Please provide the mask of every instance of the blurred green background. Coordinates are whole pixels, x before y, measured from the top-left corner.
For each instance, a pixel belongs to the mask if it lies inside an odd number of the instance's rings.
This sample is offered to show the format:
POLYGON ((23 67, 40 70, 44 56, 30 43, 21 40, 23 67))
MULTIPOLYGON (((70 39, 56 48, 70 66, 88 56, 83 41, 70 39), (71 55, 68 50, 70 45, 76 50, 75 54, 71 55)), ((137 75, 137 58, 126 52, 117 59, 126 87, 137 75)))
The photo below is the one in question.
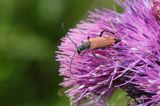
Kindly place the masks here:
MULTIPOLYGON (((113 0, 0 0, 0 106, 69 106, 68 98, 61 94, 62 91, 58 91, 61 89, 58 84, 62 81, 62 78, 58 76, 58 64, 55 60, 55 52, 60 42, 60 38, 64 37, 64 33, 61 27, 62 23, 66 24, 65 25, 65 29, 67 30, 72 27, 79 21, 86 18, 89 10, 94 10, 94 8, 110 8, 114 5, 113 0)), ((122 98, 125 94, 120 95, 116 94, 111 101, 113 106, 119 106, 122 101, 122 98), (115 104, 119 103, 119 105, 115 104)))

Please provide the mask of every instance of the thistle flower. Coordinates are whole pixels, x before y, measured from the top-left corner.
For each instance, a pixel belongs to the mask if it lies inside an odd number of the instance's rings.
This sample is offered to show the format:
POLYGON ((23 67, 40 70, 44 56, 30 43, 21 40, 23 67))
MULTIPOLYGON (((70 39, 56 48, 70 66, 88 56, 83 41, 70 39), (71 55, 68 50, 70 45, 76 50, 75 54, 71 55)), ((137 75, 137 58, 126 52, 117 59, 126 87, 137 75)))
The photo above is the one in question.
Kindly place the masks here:
POLYGON ((159 90, 160 64, 159 60, 160 56, 160 44, 159 37, 160 27, 156 18, 157 14, 154 9, 154 2, 150 0, 127 0, 124 2, 117 0, 118 3, 124 8, 124 12, 122 14, 107 9, 99 10, 90 13, 89 18, 85 21, 81 21, 76 27, 72 29, 68 32, 68 36, 79 46, 83 41, 87 41, 88 36, 95 38, 95 37, 99 36, 102 31, 107 30, 102 36, 113 36, 121 39, 121 42, 112 46, 108 47, 104 49, 100 49, 94 50, 95 57, 91 50, 87 50, 83 53, 79 54, 75 54, 72 64, 71 61, 73 54, 77 51, 75 46, 71 40, 67 36, 62 38, 62 42, 57 53, 57 59, 60 63, 60 75, 64 77, 64 82, 60 84, 65 87, 69 87, 69 91, 66 91, 67 95, 71 98, 71 105, 95 106, 103 106, 108 105, 107 101, 111 96, 117 88, 121 88, 127 92, 132 98, 139 98, 145 95, 145 99, 137 104, 142 105, 147 105, 156 104, 160 101, 159 90))
MULTIPOLYGON (((119 58, 125 57, 123 55, 125 51, 125 45, 123 53, 119 53, 112 47, 104 49, 93 50, 96 57, 95 57, 91 51, 92 50, 88 50, 84 53, 79 55, 77 54, 74 56, 72 64, 71 63, 71 59, 73 55, 76 50, 76 48, 69 38, 67 37, 66 37, 62 39, 62 43, 59 47, 59 51, 57 56, 57 60, 61 62, 60 74, 65 77, 63 82, 62 85, 68 87, 73 87, 67 91, 68 95, 73 103, 71 104, 79 104, 79 101, 85 99, 83 98, 87 98, 88 99, 84 101, 88 101, 86 105, 105 105, 102 96, 105 96, 106 99, 110 97, 115 90, 116 89, 113 85, 113 79, 117 73, 120 61, 122 61, 123 60, 119 58), (71 70, 70 67, 70 63, 72 65, 71 70), (122 56, 118 57, 118 54, 122 56)), ((78 24, 76 28, 70 30, 68 34, 73 41, 78 45, 80 45, 82 40, 83 41, 87 41, 87 37, 89 36, 95 38, 93 37, 99 36, 102 31, 107 29, 111 32, 116 32, 118 29, 119 25, 117 24, 119 20, 118 20, 120 16, 118 13, 108 10, 96 10, 95 13, 90 13, 90 15, 87 21, 83 21, 79 24, 78 24)), ((102 36, 118 36, 106 32, 102 36)))
POLYGON ((140 60, 139 61, 132 69, 134 70, 132 74, 133 76, 130 78, 135 78, 123 87, 124 90, 127 89, 127 92, 132 95, 130 95, 132 97, 139 98, 140 100, 143 95, 143 100, 138 103, 140 106, 153 106, 157 105, 160 101, 160 97, 159 93, 160 89, 160 82, 159 84, 160 78, 160 29, 159 20, 157 20, 157 17, 159 17, 159 13, 155 11, 155 5, 157 8, 157 2, 149 0, 135 0, 135 2, 131 2, 128 0, 124 5, 126 8, 124 13, 123 14, 123 18, 121 18, 121 27, 125 30, 121 31, 129 36, 126 37, 127 41, 127 45, 130 49, 129 51, 133 53, 132 57, 136 57, 140 60), (137 89, 134 93, 136 93, 136 95, 132 94, 133 90, 132 88, 131 90, 127 88, 129 86, 135 86, 133 87, 137 89))

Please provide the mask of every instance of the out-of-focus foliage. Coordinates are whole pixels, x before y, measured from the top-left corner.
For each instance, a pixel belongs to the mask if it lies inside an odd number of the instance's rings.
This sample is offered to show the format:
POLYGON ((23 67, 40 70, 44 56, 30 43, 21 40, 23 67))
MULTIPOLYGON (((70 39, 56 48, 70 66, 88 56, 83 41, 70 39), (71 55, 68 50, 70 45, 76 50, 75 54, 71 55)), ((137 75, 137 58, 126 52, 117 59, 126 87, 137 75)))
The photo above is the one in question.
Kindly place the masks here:
POLYGON ((58 75, 58 64, 55 60, 55 51, 57 50, 57 46, 60 42, 60 38, 65 35, 63 31, 62 32, 61 24, 64 23, 66 29, 72 27, 81 19, 85 17, 88 12, 88 10, 92 10, 96 7, 108 7, 112 8, 113 2, 112 0, 1 0, 0 3, 0 106, 69 106, 68 100, 62 93, 58 84, 63 80, 58 75))

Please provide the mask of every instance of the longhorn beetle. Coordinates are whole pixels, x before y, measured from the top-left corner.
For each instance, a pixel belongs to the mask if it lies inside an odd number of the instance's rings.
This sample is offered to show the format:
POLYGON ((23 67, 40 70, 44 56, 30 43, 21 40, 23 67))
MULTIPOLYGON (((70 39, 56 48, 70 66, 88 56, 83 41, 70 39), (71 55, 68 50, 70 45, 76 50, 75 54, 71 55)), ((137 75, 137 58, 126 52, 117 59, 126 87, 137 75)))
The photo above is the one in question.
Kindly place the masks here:
MULTIPOLYGON (((73 41, 68 35, 69 34, 66 34, 67 36, 72 42, 75 46, 77 50, 76 50, 71 59, 70 66, 70 71, 71 69, 71 65, 74 57, 76 53, 81 54, 82 51, 88 50, 92 50, 92 52, 94 55, 93 50, 98 49, 102 49, 113 45, 114 44, 115 44, 121 41, 121 40, 112 36, 106 36, 108 37, 102 36, 104 32, 108 32, 114 34, 115 34, 115 33, 105 30, 103 30, 98 37, 92 38, 91 39, 88 35, 88 41, 84 42, 82 42, 78 47, 73 41)), ((64 31, 63 23, 62 26, 62 27, 64 31)), ((71 72, 72 74, 72 71, 71 72)))

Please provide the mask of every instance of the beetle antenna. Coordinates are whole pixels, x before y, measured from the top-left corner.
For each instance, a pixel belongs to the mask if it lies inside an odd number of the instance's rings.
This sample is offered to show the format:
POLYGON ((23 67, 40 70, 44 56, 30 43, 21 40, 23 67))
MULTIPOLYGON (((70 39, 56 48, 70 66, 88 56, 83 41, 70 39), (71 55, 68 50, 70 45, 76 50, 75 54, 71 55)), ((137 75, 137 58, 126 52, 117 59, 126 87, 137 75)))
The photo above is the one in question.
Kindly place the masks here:
POLYGON ((64 23, 62 23, 62 29, 67 37, 68 37, 75 46, 78 51, 78 48, 76 44, 69 36, 66 32, 64 28, 64 23))
POLYGON ((74 58, 76 53, 78 52, 76 51, 75 51, 71 59, 70 64, 70 68, 71 74, 73 74, 71 70, 72 67, 71 66, 73 61, 73 57, 74 58))
MULTIPOLYGON (((69 36, 66 32, 64 28, 64 23, 62 23, 62 29, 67 37, 68 37, 75 46, 77 50, 79 49, 78 48, 76 44, 69 36)), ((77 51, 75 51, 72 57, 70 63, 70 67, 69 65, 71 74, 73 74, 71 69, 72 67, 72 63, 75 56, 77 52, 77 51)))

